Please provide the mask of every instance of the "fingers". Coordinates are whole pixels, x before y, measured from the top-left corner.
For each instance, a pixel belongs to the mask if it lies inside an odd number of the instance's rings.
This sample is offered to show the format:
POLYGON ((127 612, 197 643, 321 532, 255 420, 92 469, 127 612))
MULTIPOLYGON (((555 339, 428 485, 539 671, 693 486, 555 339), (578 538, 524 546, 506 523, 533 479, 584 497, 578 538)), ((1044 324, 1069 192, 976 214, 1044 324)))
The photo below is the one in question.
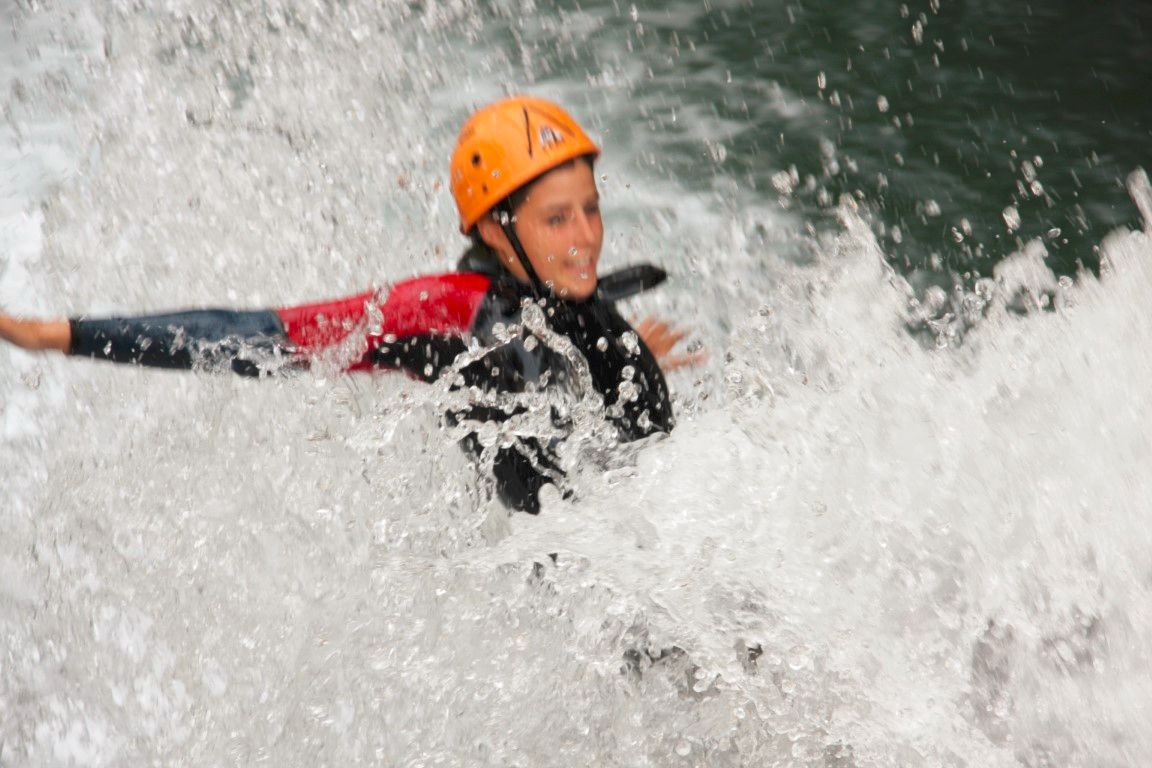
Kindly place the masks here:
POLYGON ((651 317, 645 317, 636 327, 636 331, 646 342, 654 336, 654 331, 662 325, 659 321, 651 317))
POLYGON ((708 358, 705 352, 699 352, 677 355, 670 354, 677 344, 687 337, 687 331, 678 331, 669 324, 654 317, 648 316, 635 325, 635 329, 665 372, 700 365, 708 358))
POLYGON ((684 355, 672 356, 667 356, 659 360, 661 367, 665 372, 669 372, 683 368, 697 367, 707 361, 708 356, 706 352, 701 351, 684 355))
POLYGON ((671 350, 677 343, 685 338, 687 334, 673 329, 669 324, 651 317, 646 317, 636 327, 637 333, 644 339, 645 343, 654 354, 659 356, 671 350))
POLYGON ((665 344, 670 347, 682 339, 686 336, 686 332, 677 331, 667 324, 663 323, 656 323, 652 331, 653 334, 658 343, 665 344))

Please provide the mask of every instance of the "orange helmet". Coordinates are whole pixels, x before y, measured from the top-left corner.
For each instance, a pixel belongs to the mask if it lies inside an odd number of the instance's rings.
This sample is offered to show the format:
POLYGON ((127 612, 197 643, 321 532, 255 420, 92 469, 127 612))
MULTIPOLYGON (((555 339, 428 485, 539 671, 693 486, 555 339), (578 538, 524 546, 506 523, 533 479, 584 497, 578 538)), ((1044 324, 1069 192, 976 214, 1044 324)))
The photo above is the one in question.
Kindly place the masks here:
POLYGON ((600 151, 573 118, 558 105, 543 99, 524 96, 514 96, 489 105, 473 113, 461 130, 451 161, 451 189, 460 214, 462 232, 468 233, 479 219, 507 196, 550 169, 583 155, 598 155, 600 151))

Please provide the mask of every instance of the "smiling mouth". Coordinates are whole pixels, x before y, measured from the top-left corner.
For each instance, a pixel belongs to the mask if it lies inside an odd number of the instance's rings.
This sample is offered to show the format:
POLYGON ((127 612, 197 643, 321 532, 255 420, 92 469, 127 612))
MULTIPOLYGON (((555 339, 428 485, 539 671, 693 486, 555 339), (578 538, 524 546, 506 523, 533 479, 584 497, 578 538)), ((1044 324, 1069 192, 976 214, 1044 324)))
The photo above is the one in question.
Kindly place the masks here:
POLYGON ((567 260, 565 263, 565 270, 578 275, 582 277, 586 277, 595 274, 596 262, 593 258, 585 259, 567 260))

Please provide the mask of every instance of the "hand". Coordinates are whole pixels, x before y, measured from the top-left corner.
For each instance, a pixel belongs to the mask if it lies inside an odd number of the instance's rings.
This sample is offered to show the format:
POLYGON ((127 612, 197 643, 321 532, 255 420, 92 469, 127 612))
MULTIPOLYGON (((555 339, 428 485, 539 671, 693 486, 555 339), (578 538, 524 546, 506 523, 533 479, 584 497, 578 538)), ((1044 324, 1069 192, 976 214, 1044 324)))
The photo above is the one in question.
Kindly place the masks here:
POLYGON ((686 336, 685 332, 675 330, 667 323, 650 316, 645 318, 634 328, 659 363, 665 373, 681 368, 698 366, 706 360, 707 356, 703 351, 690 352, 686 354, 673 355, 672 351, 676 344, 686 336))
POLYGON ((63 320, 55 321, 43 321, 20 319, 0 313, 0 339, 27 350, 55 350, 67 353, 71 344, 71 330, 68 322, 63 320))

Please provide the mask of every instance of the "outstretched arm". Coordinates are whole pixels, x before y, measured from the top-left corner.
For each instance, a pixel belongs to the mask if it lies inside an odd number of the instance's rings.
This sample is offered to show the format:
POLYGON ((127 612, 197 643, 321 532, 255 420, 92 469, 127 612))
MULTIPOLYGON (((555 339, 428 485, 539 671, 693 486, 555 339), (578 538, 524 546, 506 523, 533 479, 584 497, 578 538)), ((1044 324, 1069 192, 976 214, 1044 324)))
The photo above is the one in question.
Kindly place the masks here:
POLYGON ((24 349, 35 351, 54 350, 65 354, 156 367, 189 369, 196 363, 229 367, 239 374, 260 375, 263 364, 277 357, 291 359, 290 343, 278 314, 272 311, 194 310, 169 314, 95 319, 83 318, 45 321, 19 318, 0 313, 0 339, 24 349))
POLYGON ((254 376, 283 364, 284 359, 293 357, 278 314, 269 310, 243 311, 219 309, 202 309, 155 315, 94 319, 82 318, 70 320, 70 344, 67 352, 77 356, 163 368, 189 369, 198 364, 209 367, 228 368, 239 374, 254 376))
POLYGON ((66 353, 70 349, 71 333, 68 321, 64 320, 41 321, 17 318, 0 313, 0 339, 27 350, 54 350, 66 353))
POLYGON ((385 295, 372 291, 342 299, 303 306, 263 310, 201 309, 154 315, 39 321, 13 318, 0 313, 0 339, 33 350, 53 349, 76 356, 155 367, 186 369, 199 365, 257 377, 280 369, 305 367, 317 356, 333 352, 334 361, 353 371, 374 368, 399 368, 419 378, 431 380, 464 348, 459 336, 468 331, 487 289, 488 278, 474 274, 450 274, 410 279, 397 284, 385 295))

